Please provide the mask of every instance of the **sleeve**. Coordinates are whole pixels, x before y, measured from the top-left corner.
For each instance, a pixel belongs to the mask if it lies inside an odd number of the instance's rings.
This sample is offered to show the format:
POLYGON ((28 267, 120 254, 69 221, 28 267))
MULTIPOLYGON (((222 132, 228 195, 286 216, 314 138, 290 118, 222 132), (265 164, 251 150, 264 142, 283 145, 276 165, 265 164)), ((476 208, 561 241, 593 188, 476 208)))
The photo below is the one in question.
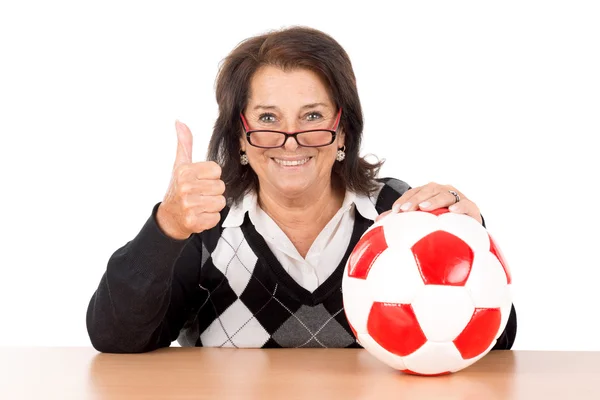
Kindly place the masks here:
POLYGON ((517 329, 517 321, 516 310, 513 303, 511 307, 510 315, 505 328, 503 332, 499 337, 497 341, 492 350, 510 350, 512 347, 516 337, 517 329))
POLYGON ((92 296, 87 309, 86 323, 89 336, 93 347, 101 352, 114 353, 137 353, 150 351, 163 347, 168 347, 178 336, 191 311, 195 309, 205 295, 198 285, 201 264, 202 246, 200 235, 194 234, 186 240, 175 240, 163 233, 156 221, 156 214, 160 202, 154 206, 151 215, 135 238, 113 253, 97 288, 92 296))

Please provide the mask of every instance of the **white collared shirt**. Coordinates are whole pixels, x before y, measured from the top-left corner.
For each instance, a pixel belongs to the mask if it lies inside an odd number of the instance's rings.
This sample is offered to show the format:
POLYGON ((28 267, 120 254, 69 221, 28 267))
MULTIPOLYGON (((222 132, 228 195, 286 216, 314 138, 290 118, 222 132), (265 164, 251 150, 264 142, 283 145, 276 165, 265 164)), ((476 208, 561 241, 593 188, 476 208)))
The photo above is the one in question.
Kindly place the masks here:
POLYGON ((258 204, 255 192, 246 195, 241 203, 232 207, 222 225, 224 228, 240 226, 243 222, 245 213, 249 212, 249 217, 256 230, 263 238, 285 270, 299 285, 312 292, 318 288, 333 272, 341 261, 349 245, 354 225, 356 210, 364 217, 374 221, 378 214, 375 208, 374 200, 367 196, 357 194, 347 189, 342 205, 338 211, 322 230, 312 244, 305 258, 303 258, 288 237, 268 214, 262 210, 258 204))

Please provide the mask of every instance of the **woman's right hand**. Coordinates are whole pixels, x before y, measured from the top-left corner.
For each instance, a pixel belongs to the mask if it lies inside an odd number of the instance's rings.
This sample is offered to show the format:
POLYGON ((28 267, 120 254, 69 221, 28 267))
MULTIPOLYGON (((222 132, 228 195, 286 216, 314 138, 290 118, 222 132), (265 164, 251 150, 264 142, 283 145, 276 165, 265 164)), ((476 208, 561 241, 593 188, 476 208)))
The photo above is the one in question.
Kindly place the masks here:
POLYGON ((171 238, 181 240, 187 239, 193 233, 198 233, 216 226, 220 219, 220 211, 226 206, 226 200, 224 196, 225 184, 220 178, 221 174, 221 167, 213 161, 192 163, 192 152, 193 136, 186 124, 176 121, 176 127, 178 142, 176 159, 174 164, 172 176, 167 192, 157 211, 157 222, 162 231, 171 238))

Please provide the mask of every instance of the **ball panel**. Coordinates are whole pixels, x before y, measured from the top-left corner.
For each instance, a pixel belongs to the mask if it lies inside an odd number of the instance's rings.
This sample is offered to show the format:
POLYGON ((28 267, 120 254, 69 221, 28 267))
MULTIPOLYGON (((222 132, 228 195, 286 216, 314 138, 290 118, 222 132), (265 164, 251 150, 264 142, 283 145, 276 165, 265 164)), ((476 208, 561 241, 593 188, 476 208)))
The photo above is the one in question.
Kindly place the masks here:
POLYGON ((358 333, 364 333, 367 329, 367 322, 372 303, 366 281, 361 279, 353 278, 344 275, 342 281, 342 292, 344 312, 348 321, 358 333))
POLYGON ((503 305, 510 296, 506 282, 506 275, 499 261, 493 254, 487 251, 474 252, 474 259, 470 275, 465 286, 471 295, 475 307, 482 308, 497 308, 503 305))
POLYGON ((415 314, 411 306, 407 304, 398 304, 374 302, 370 311, 367 324, 367 333, 381 346, 397 356, 404 356, 413 352, 422 346, 427 340, 415 316, 415 314))
POLYGON ((445 372, 455 372, 467 366, 468 362, 464 360, 452 342, 441 343, 428 341, 414 353, 402 358, 407 369, 416 373, 426 375, 441 374, 445 372))
POLYGON ((506 327, 511 311, 513 302, 512 299, 512 285, 508 285, 507 291, 508 289, 509 297, 505 301, 500 308, 501 312, 501 321, 499 329, 496 335, 496 340, 501 335, 506 327))
POLYGON ((434 374, 424 374, 418 373, 414 371, 407 369, 405 369, 400 371, 409 374, 423 376, 433 377, 447 375, 451 373, 450 371, 445 371, 440 373, 434 374))
POLYGON ((456 236, 469 245, 474 252, 478 251, 489 250, 489 238, 486 229, 478 221, 471 217, 463 214, 447 213, 438 217, 438 225, 440 230, 443 230, 456 236))
POLYGON ((512 284, 512 276, 510 270, 502 252, 496 241, 494 241, 493 237, 488 232, 489 244, 489 251, 496 256, 503 268, 506 275, 507 284, 512 284))
POLYGON ((365 232, 353 250, 349 257, 347 270, 348 276, 361 279, 366 279, 371 268, 378 257, 388 246, 386 242, 382 227, 380 226, 365 232))
POLYGON ((473 252, 469 245, 456 236, 444 231, 435 231, 425 236, 413 245, 411 249, 420 272, 423 279, 426 284, 439 285, 444 285, 463 286, 467 280, 470 272, 474 256, 473 252))
POLYGON ((415 211, 410 212, 391 213, 380 221, 384 222, 383 227, 387 242, 392 246, 396 248, 410 248, 419 240, 424 236, 437 230, 437 221, 438 217, 427 212, 415 211))
POLYGON ((367 351, 378 359, 394 369, 401 370, 405 369, 406 367, 403 362, 401 357, 397 355, 391 353, 381 346, 368 334, 359 334, 359 342, 367 351))
POLYGON ((406 248, 389 247, 378 257, 378 261, 370 271, 368 279, 366 281, 370 291, 372 300, 384 303, 408 303, 412 302, 417 294, 424 286, 423 280, 420 275, 411 251, 406 248))
POLYGON ((456 338, 463 330, 472 317, 474 310, 472 300, 467 290, 463 287, 432 285, 426 285, 418 295, 412 305, 414 312, 422 330, 429 341, 442 342, 450 342, 456 338))
POLYGON ((467 325, 461 334, 453 341, 459 352, 464 359, 470 359, 480 355, 483 352, 495 341, 495 337, 498 331, 501 321, 501 312, 499 308, 484 308, 486 309, 477 308, 473 314, 472 318, 467 325))
POLYGON ((430 211, 426 211, 434 215, 438 216, 443 214, 450 213, 449 209, 444 207, 445 208, 440 208, 430 211))

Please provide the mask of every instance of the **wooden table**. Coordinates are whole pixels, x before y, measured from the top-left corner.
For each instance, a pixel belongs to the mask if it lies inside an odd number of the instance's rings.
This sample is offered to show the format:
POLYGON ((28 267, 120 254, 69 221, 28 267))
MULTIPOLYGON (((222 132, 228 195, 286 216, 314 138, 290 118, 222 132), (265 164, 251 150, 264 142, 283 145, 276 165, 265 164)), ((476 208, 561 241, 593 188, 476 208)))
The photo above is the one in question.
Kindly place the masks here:
POLYGON ((0 399, 201 399, 408 399, 596 399, 600 399, 600 352, 565 352, 499 351, 491 352, 472 366, 452 375, 437 377, 420 377, 403 374, 388 367, 363 350, 351 349, 280 349, 274 350, 240 349, 178 348, 164 349, 145 354, 125 355, 101 354, 90 348, 0 348, 0 399))

